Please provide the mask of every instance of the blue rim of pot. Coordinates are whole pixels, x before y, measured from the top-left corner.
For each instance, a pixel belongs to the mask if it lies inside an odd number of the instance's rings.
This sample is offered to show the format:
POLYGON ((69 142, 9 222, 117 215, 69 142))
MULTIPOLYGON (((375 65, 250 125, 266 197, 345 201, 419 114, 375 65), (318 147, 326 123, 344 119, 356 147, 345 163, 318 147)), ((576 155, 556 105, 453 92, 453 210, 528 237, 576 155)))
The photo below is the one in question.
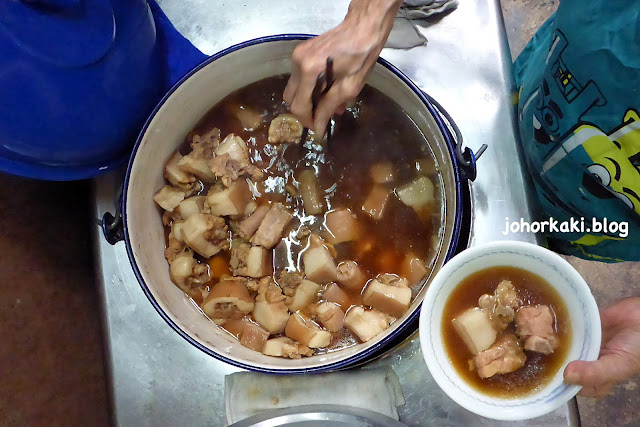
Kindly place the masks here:
MULTIPOLYGON (((135 156, 149 125, 159 110, 180 85, 200 70, 215 61, 229 54, 244 48, 268 42, 303 40, 316 37, 310 34, 281 34, 261 37, 233 45, 211 56, 188 73, 172 87, 157 105, 145 123, 134 146, 127 168, 123 190, 122 211, 125 245, 133 271, 143 291, 155 309, 170 327, 192 345, 207 354, 233 366, 248 370, 273 374, 296 374, 319 373, 338 370, 362 364, 386 348, 389 343, 415 325, 420 313, 420 307, 416 308, 392 333, 376 344, 346 359, 310 368, 293 368, 279 369, 258 367, 229 358, 208 348, 194 339, 176 324, 158 304, 144 280, 135 260, 129 235, 126 206, 130 176, 135 156)), ((462 174, 456 153, 460 151, 460 145, 454 139, 453 135, 441 115, 430 101, 428 96, 419 88, 402 72, 386 60, 379 58, 377 62, 392 72, 406 84, 424 104, 434 119, 446 142, 454 172, 456 191, 456 209, 452 233, 452 240, 445 257, 445 263, 452 258, 459 243, 462 215, 462 174)), ((471 167, 475 170, 475 159, 471 153, 471 167)), ((450 120, 450 125, 455 126, 450 120)))

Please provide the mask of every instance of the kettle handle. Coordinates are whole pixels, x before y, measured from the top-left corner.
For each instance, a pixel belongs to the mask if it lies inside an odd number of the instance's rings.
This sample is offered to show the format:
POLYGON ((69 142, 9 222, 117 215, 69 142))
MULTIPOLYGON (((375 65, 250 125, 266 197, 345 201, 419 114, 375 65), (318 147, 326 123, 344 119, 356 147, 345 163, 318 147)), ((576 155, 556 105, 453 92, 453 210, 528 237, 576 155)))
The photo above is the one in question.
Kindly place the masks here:
POLYGON ((461 131, 447 111, 443 108, 441 104, 423 90, 424 95, 437 111, 451 132, 455 140, 454 150, 461 172, 462 178, 473 182, 477 176, 476 162, 488 147, 486 143, 482 145, 475 154, 469 147, 463 147, 463 139, 461 131))

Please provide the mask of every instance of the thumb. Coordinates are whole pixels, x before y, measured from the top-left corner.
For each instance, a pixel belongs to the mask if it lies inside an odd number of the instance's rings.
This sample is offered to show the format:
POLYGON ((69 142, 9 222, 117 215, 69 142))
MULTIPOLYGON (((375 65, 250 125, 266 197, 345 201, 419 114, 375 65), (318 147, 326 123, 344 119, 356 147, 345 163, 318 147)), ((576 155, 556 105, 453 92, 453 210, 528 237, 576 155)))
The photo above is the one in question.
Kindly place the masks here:
POLYGON ((612 382, 616 383, 622 381, 627 378, 627 367, 625 361, 612 354, 602 355, 597 361, 574 361, 568 364, 564 372, 564 378, 566 383, 590 387, 594 387, 612 382))

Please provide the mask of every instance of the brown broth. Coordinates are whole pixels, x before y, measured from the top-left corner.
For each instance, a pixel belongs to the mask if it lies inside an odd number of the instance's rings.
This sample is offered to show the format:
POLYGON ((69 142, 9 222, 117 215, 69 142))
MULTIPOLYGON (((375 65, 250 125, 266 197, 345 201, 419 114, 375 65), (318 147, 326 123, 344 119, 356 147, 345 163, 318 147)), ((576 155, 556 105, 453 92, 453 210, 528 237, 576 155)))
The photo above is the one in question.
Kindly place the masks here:
MULTIPOLYGON (((430 177, 436 188, 436 203, 420 215, 391 194, 383 217, 375 222, 360 209, 372 185, 368 167, 379 161, 391 162, 395 169, 395 181, 386 185, 391 190, 410 181, 419 175, 414 162, 419 159, 426 159, 427 169, 436 170, 433 155, 425 138, 415 124, 397 104, 374 88, 366 86, 358 98, 357 104, 337 120, 331 144, 310 142, 303 144, 268 144, 268 130, 271 120, 288 110, 281 97, 289 77, 284 75, 264 79, 230 94, 211 109, 187 136, 179 151, 184 155, 190 151, 189 144, 193 136, 218 128, 222 138, 231 133, 241 136, 248 144, 251 161, 264 172, 264 181, 257 186, 262 195, 257 199, 258 205, 278 200, 293 210, 295 219, 289 227, 282 242, 273 249, 274 276, 276 280, 282 270, 303 270, 300 257, 305 241, 295 237, 297 231, 303 224, 313 232, 323 233, 323 216, 305 216, 300 198, 289 195, 285 189, 285 184, 296 185, 296 174, 303 168, 314 167, 317 171, 318 185, 324 195, 327 211, 341 207, 350 208, 365 231, 359 240, 337 244, 335 248, 337 252, 336 262, 352 259, 365 269, 370 279, 381 273, 399 274, 405 255, 411 252, 425 261, 428 271, 437 253, 442 229, 441 184, 439 173, 432 173, 430 177), (263 125, 258 130, 246 131, 235 114, 240 107, 250 108, 264 115, 263 125)), ((354 338, 343 331, 334 335, 332 346, 317 352, 329 351, 355 343, 354 338)), ((217 272, 211 284, 215 283, 229 257, 218 255, 217 272)), ((355 304, 361 301, 361 296, 351 294, 350 298, 355 304)), ((419 285, 413 288, 413 296, 419 291, 419 285)), ((207 187, 200 194, 207 194, 207 187)))
MULTIPOLYGON (((519 268, 503 266, 490 268, 474 273, 459 284, 450 296, 444 307, 442 318, 442 333, 445 350, 455 369, 468 384, 479 391, 494 397, 509 398, 526 395, 547 384, 556 374, 565 360, 571 339, 571 327, 566 306, 557 292, 540 276, 519 268), (483 294, 493 294, 499 282, 506 279, 512 282, 525 306, 529 305, 544 304, 550 306, 555 316, 555 329, 559 339, 559 345, 555 352, 549 355, 526 351, 526 359, 525 366, 512 373, 499 375, 484 379, 479 377, 475 370, 469 370, 469 361, 473 356, 453 326, 452 320, 468 309, 477 306, 479 297, 483 294)), ((506 332, 515 332, 511 324, 506 332)))

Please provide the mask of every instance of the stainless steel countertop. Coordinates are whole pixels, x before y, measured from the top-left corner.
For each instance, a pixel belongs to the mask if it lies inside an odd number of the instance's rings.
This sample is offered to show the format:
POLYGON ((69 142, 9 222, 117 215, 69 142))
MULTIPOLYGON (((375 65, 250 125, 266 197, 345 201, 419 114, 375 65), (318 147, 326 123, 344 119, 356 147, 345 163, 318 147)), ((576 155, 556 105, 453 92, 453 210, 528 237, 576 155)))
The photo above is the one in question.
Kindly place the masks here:
MULTIPOLYGON (((468 146, 475 150, 485 143, 490 146, 478 164, 478 177, 472 187, 473 213, 472 245, 508 238, 534 242, 536 238, 531 234, 502 235, 506 217, 531 219, 526 180, 521 169, 514 131, 510 58, 498 0, 462 1, 459 8, 439 21, 421 29, 429 41, 427 46, 404 51, 384 49, 382 56, 401 69, 419 86, 441 103, 458 124, 468 146)), ((239 370, 202 353, 179 336, 162 320, 145 297, 132 271, 123 241, 110 246, 97 225, 95 229, 96 261, 103 311, 106 347, 106 362, 109 372, 113 421, 121 426, 198 425, 221 426, 225 424, 224 395, 224 376, 239 370)), ((247 39, 278 33, 321 33, 338 24, 346 12, 348 1, 278 0, 265 1, 255 0, 161 0, 159 4, 177 28, 203 52, 210 54, 247 39)), ((422 358, 418 339, 415 333, 397 349, 366 366, 391 366, 398 375, 407 403, 399 408, 400 420, 411 426, 509 425, 476 416, 454 403, 440 390, 431 377, 422 358)), ((122 174, 112 173, 95 180, 95 212, 97 221, 106 212, 113 212, 117 191, 122 181, 122 174)), ((546 416, 519 424, 537 426, 578 426, 576 405, 572 402, 546 416)))

